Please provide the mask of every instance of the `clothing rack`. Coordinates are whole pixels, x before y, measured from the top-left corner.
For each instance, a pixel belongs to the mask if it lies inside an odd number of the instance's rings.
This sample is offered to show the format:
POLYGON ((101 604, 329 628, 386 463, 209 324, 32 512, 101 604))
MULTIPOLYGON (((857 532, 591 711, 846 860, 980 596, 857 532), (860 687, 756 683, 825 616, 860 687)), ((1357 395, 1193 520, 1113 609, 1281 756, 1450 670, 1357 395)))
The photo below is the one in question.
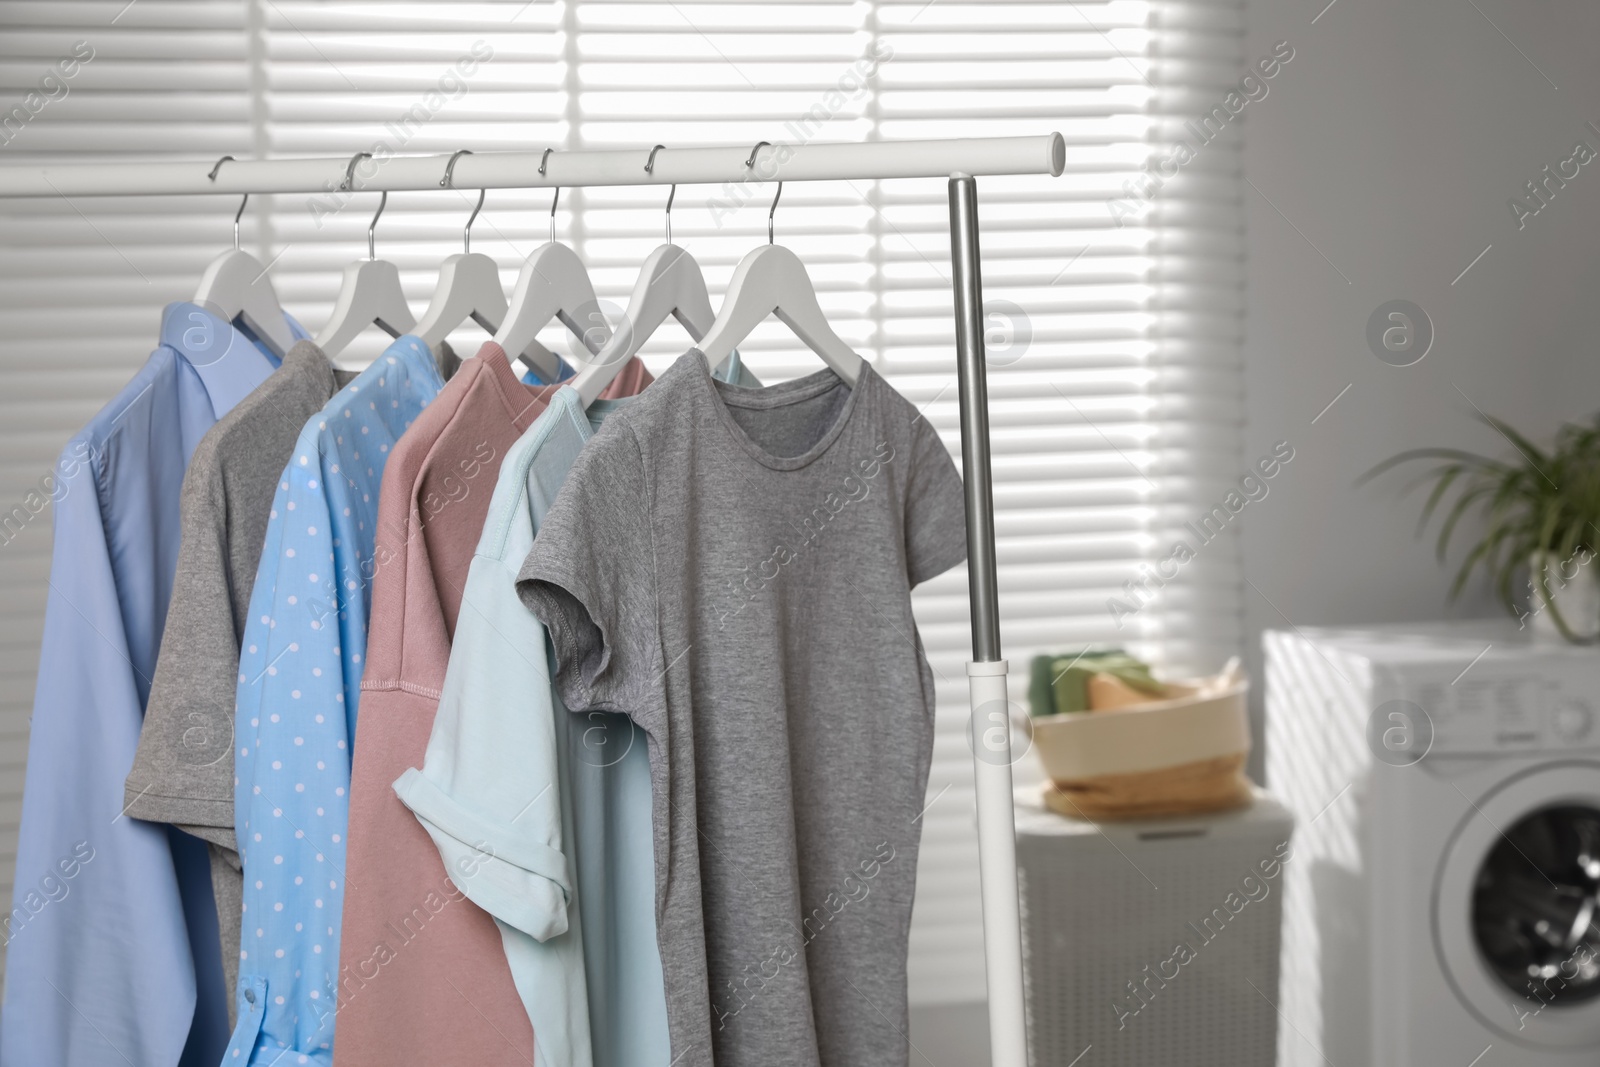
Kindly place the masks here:
POLYGON ((947 177, 948 185, 973 652, 967 667, 975 777, 992 1066, 1027 1067, 1020 925, 1016 868, 1006 663, 1001 654, 985 361, 976 176, 1062 174, 1066 144, 1059 132, 1036 136, 801 145, 761 143, 754 147, 657 148, 642 165, 643 150, 507 152, 438 156, 326 158, 229 162, 224 168, 204 163, 161 162, 0 167, 0 197, 46 197, 280 193, 325 194, 341 191, 417 191, 449 187, 470 189, 699 184, 739 187, 752 182, 947 177))

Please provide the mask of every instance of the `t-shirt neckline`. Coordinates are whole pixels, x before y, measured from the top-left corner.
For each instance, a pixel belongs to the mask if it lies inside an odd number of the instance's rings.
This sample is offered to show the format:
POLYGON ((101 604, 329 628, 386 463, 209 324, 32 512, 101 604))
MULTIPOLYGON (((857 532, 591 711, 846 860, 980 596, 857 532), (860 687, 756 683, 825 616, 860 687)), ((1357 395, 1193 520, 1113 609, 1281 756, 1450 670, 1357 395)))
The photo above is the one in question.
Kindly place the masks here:
POLYGON ((692 348, 687 355, 693 359, 696 378, 707 393, 709 401, 731 437, 757 462, 771 469, 785 471, 804 468, 819 459, 842 433, 858 404, 858 399, 873 374, 870 364, 862 360, 860 376, 853 387, 829 367, 812 374, 775 385, 758 387, 741 386, 715 380, 706 357, 698 348, 692 348), (789 458, 775 455, 751 439, 728 410, 729 405, 758 409, 770 409, 803 401, 844 384, 850 393, 827 430, 806 452, 789 458))

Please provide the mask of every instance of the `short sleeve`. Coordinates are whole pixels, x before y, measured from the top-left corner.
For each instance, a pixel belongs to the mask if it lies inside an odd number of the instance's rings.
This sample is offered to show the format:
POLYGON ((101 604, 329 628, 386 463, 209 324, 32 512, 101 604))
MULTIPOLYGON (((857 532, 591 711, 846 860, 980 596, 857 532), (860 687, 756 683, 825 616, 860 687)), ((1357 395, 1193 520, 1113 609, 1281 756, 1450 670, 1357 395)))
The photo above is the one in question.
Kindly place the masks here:
POLYGON ((910 585, 914 587, 946 571, 966 558, 965 504, 963 486, 949 453, 936 433, 925 419, 918 414, 911 423, 912 444, 907 488, 906 523, 907 568, 910 585))
POLYGON ((204 461, 193 463, 183 485, 181 511, 183 530, 170 603, 137 753, 126 782, 126 814, 136 818, 173 824, 230 851, 236 850, 233 809, 233 725, 238 644, 223 535, 225 507, 213 467, 204 461))
POLYGON ((408 768, 393 785, 398 798, 415 813, 437 845, 449 875, 462 892, 492 916, 542 942, 567 931, 570 884, 562 841, 555 730, 543 629, 518 600, 507 565, 480 554, 471 563, 455 638, 422 770, 408 768))
POLYGON ((633 715, 648 730, 658 725, 650 720, 661 703, 649 692, 661 671, 657 622, 656 589, 648 478, 637 438, 628 426, 610 422, 583 450, 545 520, 517 578, 520 599, 547 626, 557 661, 555 684, 564 704, 573 712, 614 711, 633 715))

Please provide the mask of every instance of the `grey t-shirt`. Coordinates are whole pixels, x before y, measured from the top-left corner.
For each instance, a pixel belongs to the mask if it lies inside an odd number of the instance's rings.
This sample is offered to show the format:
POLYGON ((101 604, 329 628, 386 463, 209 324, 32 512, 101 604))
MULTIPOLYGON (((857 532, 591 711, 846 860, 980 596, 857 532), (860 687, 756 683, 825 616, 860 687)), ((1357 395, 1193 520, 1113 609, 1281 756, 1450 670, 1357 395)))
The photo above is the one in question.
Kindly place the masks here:
POLYGON ((896 1067, 907 1063, 906 955, 922 809, 933 740, 935 688, 911 611, 910 590, 965 558, 963 497, 953 462, 930 425, 867 365, 853 390, 830 370, 761 390, 714 382, 701 353, 691 349, 626 410, 611 417, 578 459, 519 575, 519 593, 550 631, 558 663, 556 682, 569 709, 626 712, 649 734, 654 803, 658 921, 674 1067, 761 1064, 896 1067))
POLYGON ((126 814, 144 820, 169 823, 209 842, 230 1008, 237 978, 242 876, 235 842, 232 728, 241 637, 274 492, 302 427, 352 375, 336 372, 325 354, 308 340, 291 347, 277 371, 230 410, 199 442, 185 474, 180 509, 183 532, 171 599, 136 756, 125 785, 126 814))

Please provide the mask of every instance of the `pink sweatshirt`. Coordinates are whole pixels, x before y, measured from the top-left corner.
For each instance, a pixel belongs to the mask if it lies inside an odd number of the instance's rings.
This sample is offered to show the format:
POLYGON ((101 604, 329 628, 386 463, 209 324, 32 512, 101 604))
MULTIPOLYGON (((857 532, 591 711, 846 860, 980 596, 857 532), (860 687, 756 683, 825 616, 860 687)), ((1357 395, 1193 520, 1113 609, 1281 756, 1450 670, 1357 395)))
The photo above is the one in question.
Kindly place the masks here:
MULTIPOLYGON (((535 1041, 492 918, 471 902, 451 880, 428 833, 397 798, 390 785, 406 768, 421 766, 437 708, 464 586, 505 452, 545 409, 557 387, 529 387, 518 381, 502 349, 491 341, 461 367, 395 446, 386 466, 381 489, 366 668, 354 749, 334 1067, 389 1067, 404 1063, 532 1066, 535 1041)), ((644 365, 633 359, 602 395, 611 398, 635 395, 652 380, 644 365)))

